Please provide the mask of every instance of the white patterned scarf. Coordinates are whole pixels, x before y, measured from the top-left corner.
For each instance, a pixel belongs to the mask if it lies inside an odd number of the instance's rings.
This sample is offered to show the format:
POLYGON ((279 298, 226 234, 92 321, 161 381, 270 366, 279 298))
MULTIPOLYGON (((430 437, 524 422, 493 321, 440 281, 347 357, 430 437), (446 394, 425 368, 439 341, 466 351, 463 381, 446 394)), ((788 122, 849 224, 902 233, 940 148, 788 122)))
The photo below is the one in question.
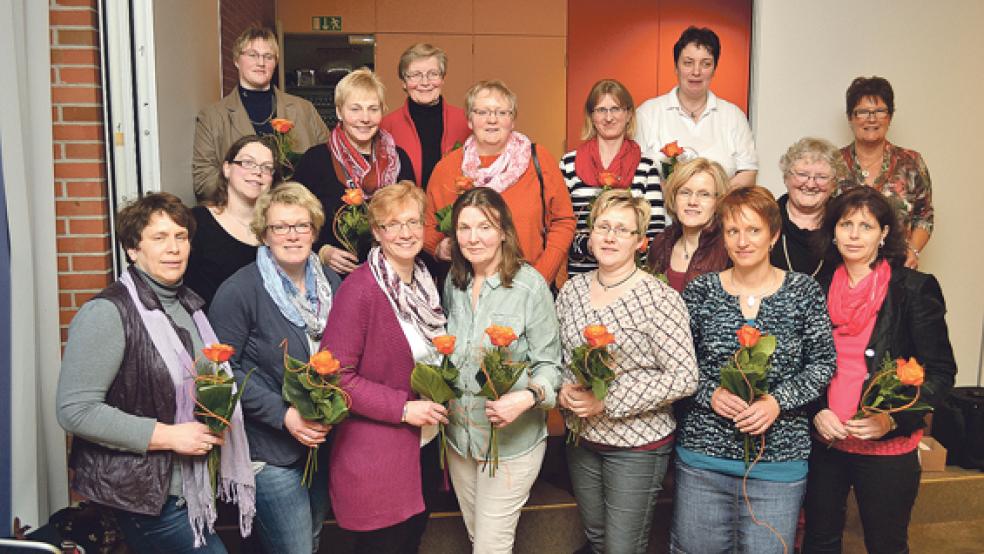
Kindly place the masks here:
POLYGON ((369 253, 367 261, 375 279, 388 298, 398 316, 402 321, 410 323, 428 340, 445 333, 446 318, 440 305, 440 298, 434 281, 423 262, 418 257, 415 262, 411 283, 404 283, 397 272, 383 254, 380 247, 376 246, 369 253))
POLYGON ((489 187, 501 194, 507 189, 518 181, 527 170, 531 159, 531 142, 529 138, 520 133, 513 131, 510 135, 503 151, 495 161, 487 167, 481 167, 481 160, 477 150, 476 141, 473 134, 467 138, 463 147, 463 157, 461 169, 463 175, 472 179, 475 187, 489 187))

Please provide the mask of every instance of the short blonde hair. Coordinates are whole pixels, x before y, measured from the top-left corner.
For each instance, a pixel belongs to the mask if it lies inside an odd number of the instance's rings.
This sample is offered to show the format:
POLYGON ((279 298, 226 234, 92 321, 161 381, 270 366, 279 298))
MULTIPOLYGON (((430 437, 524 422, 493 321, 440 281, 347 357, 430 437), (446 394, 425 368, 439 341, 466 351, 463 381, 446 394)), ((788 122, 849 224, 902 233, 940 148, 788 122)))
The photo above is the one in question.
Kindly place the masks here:
POLYGON ((499 80, 486 80, 477 82, 467 91, 465 100, 467 117, 471 116, 476 97, 483 92, 496 93, 504 97, 510 105, 510 109, 514 120, 518 115, 518 101, 514 92, 503 82, 499 80))
POLYGON ((590 91, 585 104, 585 119, 583 124, 581 136, 581 140, 590 140, 596 136, 597 132, 592 119, 593 111, 605 95, 611 95, 618 106, 626 109, 627 117, 627 123, 625 133, 626 137, 634 137, 636 126, 634 102, 630 92, 623 84, 614 79, 602 79, 595 84, 590 91))
POLYGON ((640 237, 644 237, 649 224, 651 213, 651 207, 648 201, 643 197, 633 195, 631 191, 626 189, 610 189, 600 194, 594 202, 588 220, 589 226, 593 226, 593 222, 609 209, 618 208, 628 208, 634 211, 636 219, 636 229, 639 233, 640 237))
POLYGON ((238 36, 233 45, 232 51, 234 60, 243 54, 250 43, 256 40, 263 40, 267 41, 271 50, 277 61, 279 61, 279 44, 275 35, 270 29, 259 25, 253 24, 248 27, 238 36))
POLYGON ((398 68, 398 76, 401 81, 405 79, 409 66, 415 61, 421 60, 433 57, 437 60, 440 72, 442 76, 446 74, 447 62, 447 54, 440 48, 427 43, 416 43, 405 50, 400 58, 398 68))
POLYGON ((368 205, 368 214, 370 225, 379 228, 386 218, 398 208, 408 202, 416 202, 422 220, 426 204, 426 196, 423 190, 415 185, 412 181, 404 180, 378 190, 373 195, 368 205))
POLYGON ((848 170, 840 150, 833 144, 825 139, 810 137, 804 137, 793 143, 781 157, 778 163, 784 177, 790 176, 792 166, 801 159, 810 163, 823 162, 829 165, 833 174, 831 182, 836 183, 846 178, 848 170))
POLYGON ((278 204, 293 206, 299 206, 308 210, 314 227, 313 234, 317 235, 324 224, 325 217, 321 202, 303 185, 295 181, 288 181, 271 188, 257 199, 250 228, 258 240, 262 241, 267 227, 267 214, 271 205, 278 204))
POLYGON ((666 210, 673 219, 677 218, 676 194, 679 189, 694 176, 700 173, 708 173, 714 182, 716 195, 720 197, 727 193, 729 179, 726 172, 720 164, 705 158, 698 157, 692 160, 677 164, 663 187, 663 197, 666 210))
POLYGON ((385 88, 382 82, 372 71, 365 67, 353 71, 341 79, 337 84, 335 88, 335 104, 336 108, 341 109, 348 102, 349 98, 359 93, 370 94, 375 94, 383 111, 387 109, 385 101, 385 88))

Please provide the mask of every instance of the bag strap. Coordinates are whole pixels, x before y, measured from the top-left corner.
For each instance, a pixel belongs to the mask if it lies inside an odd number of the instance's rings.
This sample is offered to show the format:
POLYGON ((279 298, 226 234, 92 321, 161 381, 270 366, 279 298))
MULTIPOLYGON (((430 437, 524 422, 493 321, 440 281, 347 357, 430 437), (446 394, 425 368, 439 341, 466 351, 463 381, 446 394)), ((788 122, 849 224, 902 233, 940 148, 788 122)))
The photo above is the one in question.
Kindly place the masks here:
POLYGON ((545 251, 547 240, 547 213, 545 199, 545 192, 544 179, 541 166, 536 153, 536 143, 531 143, 531 159, 536 172, 539 184, 539 188, 541 207, 541 232, 542 246, 545 251))

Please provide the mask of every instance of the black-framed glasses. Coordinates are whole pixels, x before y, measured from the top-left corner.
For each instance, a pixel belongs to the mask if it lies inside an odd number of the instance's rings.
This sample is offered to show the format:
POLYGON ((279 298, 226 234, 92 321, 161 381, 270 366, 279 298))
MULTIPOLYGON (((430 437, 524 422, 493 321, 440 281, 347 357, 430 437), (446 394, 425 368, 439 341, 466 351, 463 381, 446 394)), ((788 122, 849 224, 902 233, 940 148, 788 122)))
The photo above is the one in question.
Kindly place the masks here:
POLYGON ((267 229, 277 236, 284 236, 293 231, 299 235, 307 235, 312 233, 314 229, 314 226, 312 222, 301 222, 294 224, 275 224, 267 225, 267 229))
POLYGON ((861 108, 853 110, 854 117, 858 119, 869 119, 873 118, 881 120, 887 118, 889 114, 889 110, 887 108, 865 109, 859 109, 861 108))
POLYGON ((395 236, 402 232, 404 227, 413 232, 417 232, 423 229, 424 225, 423 221, 419 219, 411 219, 404 222, 394 221, 379 225, 379 227, 387 236, 395 236))
POLYGON ((275 166, 272 164, 261 164, 249 159, 244 159, 242 160, 232 160, 232 163, 239 166, 247 171, 255 171, 259 170, 259 172, 265 175, 272 176, 275 171, 275 166))
POLYGON ((621 226, 616 226, 614 227, 606 223, 592 225, 592 232, 602 236, 607 236, 608 234, 613 232, 617 238, 623 239, 627 239, 639 234, 638 229, 631 229, 621 226))

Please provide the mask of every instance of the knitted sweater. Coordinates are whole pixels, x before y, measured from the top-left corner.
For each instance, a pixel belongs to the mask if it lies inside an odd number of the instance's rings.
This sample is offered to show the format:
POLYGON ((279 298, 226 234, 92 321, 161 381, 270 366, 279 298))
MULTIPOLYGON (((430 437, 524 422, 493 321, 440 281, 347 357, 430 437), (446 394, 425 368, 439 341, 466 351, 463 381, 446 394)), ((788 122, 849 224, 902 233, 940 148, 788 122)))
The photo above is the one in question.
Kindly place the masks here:
MULTIPOLYGON (((597 264, 587 246, 590 230, 588 226, 588 218, 593 201, 602 192, 603 188, 585 184, 575 172, 576 151, 571 151, 564 155, 560 163, 560 168, 571 197, 572 206, 577 219, 575 233, 569 252, 568 272, 570 276, 595 269, 597 264)), ((636 169, 630 188, 634 195, 646 198, 651 205, 651 215, 646 234, 649 239, 655 238, 667 225, 667 220, 663 197, 659 179, 659 169, 650 159, 643 157, 636 169)))
MULTIPOLYGON (((779 403, 780 414, 765 435, 766 445, 762 460, 766 462, 806 460, 810 452, 809 419, 806 407, 824 391, 837 365, 830 321, 823 293, 818 283, 805 274, 788 272, 780 288, 774 294, 762 298, 757 318, 751 323, 764 334, 775 335, 778 344, 767 377, 769 394, 779 403)), ((680 426, 678 444, 692 451, 719 458, 737 460, 743 459, 743 441, 732 422, 716 414, 710 407, 710 398, 720 384, 720 369, 739 347, 735 332, 746 323, 737 298, 724 291, 718 273, 708 273, 695 278, 685 289, 683 296, 690 313, 692 330, 700 373, 692 407, 680 426)))
MULTIPOLYGON (((693 394, 697 384, 697 368, 686 307, 678 293, 654 277, 647 275, 612 303, 599 309, 592 307, 590 301, 590 282, 595 277, 593 272, 574 276, 563 286, 556 303, 560 326, 565 370, 563 376, 565 382, 571 383, 575 380, 569 368, 573 349, 585 343, 582 333, 586 325, 603 324, 616 338, 616 343, 608 348, 613 353, 615 377, 604 400, 605 408, 600 415, 584 419, 580 436, 594 443, 626 448, 646 445, 671 435, 676 426, 671 406, 673 401, 693 394)), ((572 428, 576 417, 563 410, 568 427, 572 428)))

